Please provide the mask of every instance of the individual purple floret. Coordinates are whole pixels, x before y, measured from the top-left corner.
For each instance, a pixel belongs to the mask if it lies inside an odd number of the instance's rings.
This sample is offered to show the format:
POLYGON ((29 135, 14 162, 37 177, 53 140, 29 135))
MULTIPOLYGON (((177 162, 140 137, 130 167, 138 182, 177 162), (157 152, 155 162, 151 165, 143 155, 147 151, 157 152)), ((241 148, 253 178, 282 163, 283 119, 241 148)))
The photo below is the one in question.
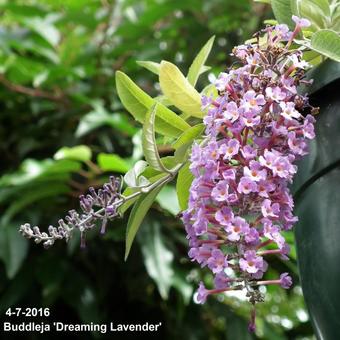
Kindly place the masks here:
MULTIPOLYGON (((239 59, 241 66, 220 74, 215 85, 219 95, 216 99, 202 100, 207 111, 204 121, 206 128, 206 138, 202 144, 193 144, 190 169, 195 177, 191 185, 188 207, 183 216, 190 248, 189 253, 190 258, 213 272, 215 288, 207 290, 201 281, 197 297, 198 302, 204 303, 208 295, 238 289, 245 289, 252 304, 263 301, 263 297, 258 285, 277 284, 286 289, 292 285, 292 278, 285 272, 276 280, 262 280, 268 266, 267 258, 276 254, 284 260, 288 259, 289 247, 281 232, 291 229, 297 219, 293 214, 294 203, 288 187, 298 169, 294 164, 299 158, 307 153, 307 144, 305 140, 314 138, 314 119, 311 114, 318 110, 309 105, 307 96, 298 94, 297 88, 303 81, 304 69, 308 64, 302 60, 301 51, 289 49, 292 40, 300 30, 308 24, 306 19, 293 18, 297 25, 294 32, 290 32, 286 24, 264 29, 266 44, 259 38, 258 43, 239 46, 233 50, 233 55, 239 59)), ((249 330, 255 331, 255 309, 253 309, 249 330)))

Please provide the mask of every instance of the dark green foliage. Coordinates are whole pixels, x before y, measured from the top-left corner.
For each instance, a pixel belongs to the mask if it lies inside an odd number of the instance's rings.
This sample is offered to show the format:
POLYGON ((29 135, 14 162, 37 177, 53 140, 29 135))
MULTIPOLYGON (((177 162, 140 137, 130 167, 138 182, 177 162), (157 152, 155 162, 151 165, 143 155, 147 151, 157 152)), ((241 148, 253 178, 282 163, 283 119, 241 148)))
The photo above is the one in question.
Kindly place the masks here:
MULTIPOLYGON (((337 90, 340 84, 338 80, 316 92, 313 96, 315 103, 320 106, 321 110, 316 127, 316 138, 311 146, 311 154, 301 162, 299 174, 296 183, 297 213, 300 217, 300 221, 296 228, 296 240, 299 263, 299 267, 304 294, 312 319, 317 334, 320 339, 336 339, 340 337, 338 313, 340 309, 338 284, 340 275, 338 259, 340 255, 339 244, 340 240, 339 225, 340 220, 338 203, 340 199, 339 193, 340 163, 339 149, 340 145, 339 135, 340 117, 340 102, 337 90)), ((319 76, 321 80, 326 78, 328 72, 335 69, 327 62, 320 70, 319 76)))

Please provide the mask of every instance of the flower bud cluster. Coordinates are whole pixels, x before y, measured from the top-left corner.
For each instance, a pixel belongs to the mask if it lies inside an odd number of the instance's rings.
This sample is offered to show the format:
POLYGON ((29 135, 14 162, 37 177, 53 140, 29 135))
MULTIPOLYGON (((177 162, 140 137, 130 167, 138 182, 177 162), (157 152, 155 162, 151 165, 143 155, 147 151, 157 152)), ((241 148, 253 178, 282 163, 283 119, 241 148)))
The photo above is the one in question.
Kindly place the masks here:
POLYGON ((58 227, 49 226, 48 233, 44 232, 41 232, 38 226, 31 227, 30 223, 22 224, 19 230, 21 234, 27 238, 32 239, 37 243, 43 243, 44 248, 48 248, 54 244, 56 240, 64 239, 68 241, 72 235, 73 229, 79 229, 81 236, 81 247, 85 247, 85 232, 95 227, 96 222, 100 220, 102 224, 101 229, 101 234, 105 233, 107 221, 115 218, 118 214, 117 209, 124 201, 120 195, 121 185, 120 180, 112 176, 111 175, 109 183, 105 183, 102 188, 97 191, 92 187, 89 188, 89 194, 79 196, 82 213, 79 214, 76 210, 70 210, 65 218, 58 221, 58 227))

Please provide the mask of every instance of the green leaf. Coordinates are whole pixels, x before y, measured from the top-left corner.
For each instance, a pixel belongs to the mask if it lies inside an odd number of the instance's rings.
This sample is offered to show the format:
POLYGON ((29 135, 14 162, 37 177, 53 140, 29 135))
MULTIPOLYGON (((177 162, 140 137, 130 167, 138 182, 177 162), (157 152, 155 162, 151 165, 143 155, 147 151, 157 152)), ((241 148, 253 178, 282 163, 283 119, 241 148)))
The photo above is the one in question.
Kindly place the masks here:
POLYGON ((169 185, 165 185, 162 189, 156 199, 156 200, 163 209, 166 210, 172 214, 172 215, 176 216, 180 211, 181 210, 179 206, 177 195, 175 187, 169 185))
POLYGON ((167 97, 163 95, 160 95, 154 98, 155 100, 156 101, 168 107, 169 106, 173 105, 172 104, 167 97))
MULTIPOLYGON (((337 313, 332 312, 340 310, 339 288, 337 283, 340 281, 339 262, 340 250, 339 246, 340 238, 339 228, 340 212, 338 204, 340 198, 339 181, 340 175, 339 166, 319 178, 308 187, 303 194, 303 198, 297 204, 296 211, 299 217, 299 221, 295 229, 296 242, 301 281, 303 292, 309 311, 313 315, 312 322, 317 335, 319 339, 336 339, 339 337, 338 318, 337 313), (320 294, 314 294, 317 289, 320 294)), ((330 139, 322 134, 322 139, 330 139)))
POLYGON ((49 72, 45 70, 46 71, 43 71, 35 76, 33 80, 33 85, 34 87, 38 87, 40 86, 47 80, 49 72))
POLYGON ((157 104, 154 104, 150 110, 146 113, 145 121, 143 126, 143 130, 142 143, 144 156, 149 165, 156 170, 163 172, 170 172, 163 164, 161 160, 158 152, 157 145, 155 139, 155 132, 154 130, 155 116, 157 108, 157 104))
POLYGON ((26 18, 24 21, 25 25, 30 28, 43 38, 51 45, 55 47, 58 43, 60 39, 60 34, 58 30, 55 26, 48 22, 48 20, 37 17, 33 17, 35 18, 26 18))
POLYGON ((313 82, 311 86, 304 86, 304 92, 309 92, 310 94, 315 92, 319 90, 325 86, 339 78, 340 78, 340 63, 335 61, 328 59, 316 67, 312 68, 307 74, 308 79, 313 79, 313 82))
POLYGON ((340 62, 340 36, 336 32, 331 30, 324 29, 318 31, 314 33, 311 39, 311 48, 325 56, 338 62, 340 62))
POLYGON ((27 255, 28 251, 28 244, 27 240, 22 237, 18 232, 17 226, 11 225, 6 225, 2 224, 0 227, 0 258, 4 262, 6 269, 7 276, 10 280, 16 275, 27 255))
POLYGON ((202 134, 205 128, 204 124, 198 124, 194 126, 182 133, 179 137, 172 145, 175 149, 177 149, 183 145, 193 141, 194 140, 202 134))
MULTIPOLYGON (((120 213, 124 214, 126 210, 127 210, 136 202, 139 197, 137 195, 136 197, 128 200, 123 203, 118 209, 120 213)), ((137 191, 138 191, 138 188, 134 187, 127 187, 122 194, 125 198, 126 197, 132 194, 137 191)), ((153 183, 157 181, 166 176, 166 174, 162 173, 160 174, 158 174, 152 177, 147 177, 149 183, 153 183)))
MULTIPOLYGON (((174 168, 177 164, 176 160, 175 160, 174 156, 165 156, 167 157, 162 157, 161 160, 165 167, 169 169, 170 169, 174 168)), ((143 173, 143 175, 147 178, 149 178, 154 176, 158 174, 160 174, 160 172, 156 170, 149 166, 148 165, 143 173)))
POLYGON ((201 94, 206 96, 209 97, 216 98, 218 96, 218 92, 216 88, 215 84, 210 84, 206 86, 201 92, 201 94))
POLYGON ((82 117, 76 130, 75 135, 77 137, 81 137, 87 134, 93 130, 105 125, 112 127, 112 128, 121 132, 125 135, 131 136, 135 134, 137 130, 134 126, 132 126, 125 114, 115 113, 111 114, 105 110, 103 106, 96 105, 93 111, 88 112, 85 116, 82 117))
POLYGON ((60 149, 55 153, 54 158, 56 160, 66 159, 82 161, 87 161, 91 160, 92 154, 92 153, 90 148, 84 145, 78 145, 80 146, 70 147, 64 147, 60 149))
MULTIPOLYGON (((266 25, 274 26, 278 24, 278 21, 274 19, 266 19, 268 20, 264 20, 263 23, 266 25)), ((256 38, 253 40, 256 41, 256 38)), ((270 5, 270 0, 269 3, 270 5)))
POLYGON ((181 169, 178 174, 176 185, 176 189, 178 198, 178 200, 181 210, 185 210, 187 207, 189 196, 189 190, 194 177, 189 168, 189 163, 188 161, 181 169))
POLYGON ((212 36, 208 41, 202 48, 195 58, 189 69, 188 73, 187 78, 189 82, 192 86, 195 86, 200 75, 201 74, 207 70, 204 66, 212 48, 214 42, 215 36, 212 36))
POLYGON ((188 152, 192 144, 192 142, 188 142, 188 143, 182 145, 178 148, 176 150, 174 154, 174 156, 176 163, 184 163, 188 158, 188 152))
POLYGON ((201 96, 189 82, 177 67, 177 66, 169 62, 163 61, 161 62, 159 78, 161 88, 165 96, 178 108, 184 112, 191 115, 199 118, 203 118, 203 113, 201 109, 201 96))
POLYGON ((339 289, 337 283, 340 279, 339 263, 340 251, 340 231, 339 227, 340 215, 339 203, 340 197, 340 166, 340 155, 339 151, 340 145, 339 131, 340 121, 340 100, 337 81, 326 87, 316 94, 313 99, 320 107, 320 113, 317 117, 316 128, 316 138, 312 141, 310 153, 299 162, 299 170, 293 183, 297 190, 294 196, 296 214, 299 218, 295 231, 298 263, 304 298, 312 316, 311 320, 315 327, 316 335, 319 339, 337 339, 339 334, 338 324, 339 320, 337 313, 340 309, 339 289), (320 294, 315 295, 316 289, 320 294))
POLYGON ((142 129, 140 129, 133 135, 132 140, 133 148, 132 153, 131 160, 136 161, 140 160, 143 156, 142 141, 142 129))
POLYGON ((159 75, 159 72, 160 64, 155 62, 149 61, 137 61, 137 64, 147 69, 153 73, 157 75, 159 75))
POLYGON ((104 171, 111 171, 123 173, 126 173, 130 168, 129 164, 123 159, 119 156, 115 154, 111 154, 101 153, 97 156, 97 162, 99 167, 104 171))
MULTIPOLYGON (((123 214, 137 201, 139 197, 137 196, 124 202, 118 209, 119 213, 123 214)), ((122 194, 125 198, 139 190, 136 188, 127 187, 122 194)))
POLYGON ((129 187, 134 188, 141 187, 145 186, 149 184, 149 182, 145 177, 141 175, 146 168, 147 167, 147 163, 143 160, 139 160, 135 164, 132 169, 131 169, 125 174, 124 179, 125 182, 129 187))
POLYGON ((161 233, 159 224, 153 221, 146 221, 142 234, 138 239, 140 243, 145 266, 149 275, 155 282, 162 298, 167 300, 170 287, 171 287, 174 274, 172 266, 173 259, 174 257, 172 252, 166 247, 161 233))
POLYGON ((137 232, 146 214, 155 200, 158 194, 162 188, 165 183, 163 185, 159 185, 149 192, 141 195, 137 201, 134 205, 129 216, 127 227, 126 239, 125 256, 125 261, 126 261, 130 251, 133 242, 137 232))
POLYGON ((70 188, 66 185, 61 183, 50 183, 47 185, 36 185, 33 192, 27 192, 13 202, 9 207, 2 215, 1 221, 4 224, 8 223, 11 219, 25 207, 30 205, 35 202, 49 197, 54 197, 60 195, 66 194, 66 193, 70 192, 70 188))
MULTIPOLYGON (((78 162, 70 160, 64 160, 56 161, 49 159, 39 161, 32 159, 26 159, 20 166, 19 171, 11 173, 6 174, 0 177, 0 186, 18 186, 28 184, 30 184, 36 180, 49 179, 63 179, 63 178, 67 180, 70 173, 78 171, 81 167, 81 164, 78 162)), ((1 202, 1 195, 0 200, 1 202)))
POLYGON ((299 17, 304 18, 308 18, 312 25, 306 29, 309 31, 315 31, 320 29, 329 27, 331 23, 331 17, 330 8, 328 0, 304 0, 302 1, 292 0, 291 5, 292 12, 299 17))
MULTIPOLYGON (((117 70, 116 75, 116 83, 118 94, 124 106, 138 122, 144 123, 147 111, 155 104, 155 100, 150 97, 142 90, 125 74, 117 70)), ((163 135, 171 137, 176 137, 191 126, 187 123, 175 113, 160 103, 157 107, 155 122, 155 131, 163 135)))
POLYGON ((333 0, 335 1, 331 1, 330 8, 331 6, 332 14, 332 22, 330 27, 329 28, 339 33, 340 31, 340 2, 337 0, 333 0))
POLYGON ((312 65, 313 67, 312 69, 316 68, 313 66, 317 66, 322 63, 323 57, 318 52, 311 50, 307 51, 304 51, 302 59, 306 61, 312 65))
POLYGON ((293 29, 294 27, 292 19, 292 15, 291 2, 290 0, 271 0, 272 9, 274 13, 275 17, 278 21, 280 23, 288 24, 289 28, 293 29))
MULTIPOLYGON (((312 98, 315 103, 320 107, 320 114, 316 115, 315 133, 316 137, 309 143, 309 155, 303 158, 297 163, 299 170, 295 176, 292 188, 296 202, 307 186, 311 183, 327 169, 333 168, 331 166, 340 164, 340 140, 339 136, 340 116, 340 98, 338 94, 338 82, 340 79, 340 75, 338 71, 338 81, 329 84, 314 94, 312 98)), ((326 77, 327 72, 336 72, 334 66, 335 62, 328 61, 320 74, 320 78, 326 77), (327 66, 330 68, 328 71, 327 66)))

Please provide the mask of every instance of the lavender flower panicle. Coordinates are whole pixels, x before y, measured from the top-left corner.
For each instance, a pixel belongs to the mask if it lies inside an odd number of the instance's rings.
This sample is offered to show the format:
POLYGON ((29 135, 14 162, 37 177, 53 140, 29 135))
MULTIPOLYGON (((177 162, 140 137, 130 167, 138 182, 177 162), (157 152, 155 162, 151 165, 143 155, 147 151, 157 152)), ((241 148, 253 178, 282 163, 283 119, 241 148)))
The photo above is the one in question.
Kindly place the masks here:
POLYGON ((74 229, 79 229, 81 236, 81 247, 85 248, 85 233, 89 230, 93 228, 98 220, 102 220, 101 233, 105 233, 106 225, 108 221, 114 219, 118 214, 118 208, 124 201, 120 193, 121 189, 121 180, 111 176, 109 183, 105 183, 102 188, 97 191, 92 187, 89 188, 89 194, 80 196, 80 207, 83 212, 79 214, 76 210, 70 210, 65 218, 58 221, 58 227, 50 226, 48 228, 48 233, 44 232, 41 232, 38 226, 33 227, 28 223, 21 225, 19 232, 28 239, 33 238, 36 243, 40 243, 43 242, 43 247, 48 248, 54 244, 56 240, 65 239, 66 243, 71 237, 74 229), (95 210, 96 206, 100 209, 95 210))
MULTIPOLYGON (((294 18, 297 25, 294 32, 290 32, 286 25, 265 28, 267 43, 260 45, 259 41, 255 44, 242 45, 235 48, 232 53, 241 61, 241 67, 221 73, 214 84, 220 95, 215 99, 205 97, 202 101, 203 106, 209 108, 204 120, 206 128, 206 137, 203 143, 193 145, 190 168, 195 178, 191 184, 188 208, 182 216, 190 246, 189 257, 201 265, 210 269, 214 277, 214 289, 207 289, 200 283, 197 295, 197 302, 204 303, 208 295, 239 289, 246 289, 249 300, 252 304, 263 301, 264 297, 258 289, 258 285, 277 284, 286 289, 291 286, 292 280, 288 273, 282 273, 278 280, 261 280, 268 267, 267 256, 274 254, 279 255, 283 260, 288 260, 289 247, 280 231, 290 230, 297 219, 292 212, 294 203, 288 186, 297 170, 295 161, 307 153, 307 144, 305 140, 314 138, 314 119, 311 114, 317 110, 310 106, 307 97, 297 93, 297 86, 303 82, 304 70, 308 65, 302 58, 301 51, 288 49, 294 37, 309 22, 294 18), (266 245, 272 246, 269 250, 266 245)), ((250 331, 255 331, 255 310, 253 310, 249 327, 250 331)))

